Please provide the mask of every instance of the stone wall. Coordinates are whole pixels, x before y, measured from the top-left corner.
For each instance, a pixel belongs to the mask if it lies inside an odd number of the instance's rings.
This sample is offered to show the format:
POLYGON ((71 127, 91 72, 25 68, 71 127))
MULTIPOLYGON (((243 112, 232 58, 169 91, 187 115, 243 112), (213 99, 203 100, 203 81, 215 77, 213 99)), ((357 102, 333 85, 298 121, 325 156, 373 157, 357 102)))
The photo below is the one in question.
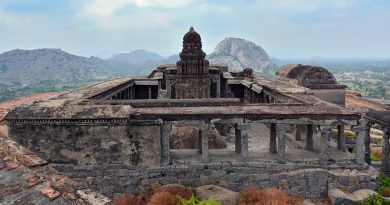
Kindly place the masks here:
POLYGON ((96 164, 119 164, 138 165, 152 167, 160 165, 161 154, 160 153, 161 148, 160 135, 160 125, 79 125, 62 125, 13 125, 10 129, 10 136, 17 142, 27 148, 32 150, 43 158, 51 162, 58 163, 83 164, 81 165, 96 164))
POLYGON ((343 107, 345 106, 345 89, 343 88, 341 89, 311 89, 311 92, 317 97, 326 101, 339 105, 343 107))
POLYGON ((147 186, 151 184, 163 184, 178 183, 187 186, 197 187, 201 185, 210 184, 218 185, 235 191, 239 191, 247 187, 257 187, 261 188, 278 187, 293 195, 308 198, 313 198, 326 197, 328 189, 335 188, 339 188, 354 191, 358 189, 367 188, 375 190, 377 186, 376 172, 369 170, 340 169, 328 170, 315 165, 301 165, 269 163, 211 163, 207 164, 175 165, 154 168, 143 169, 139 167, 123 165, 111 165, 89 166, 84 165, 71 167, 70 165, 54 164, 50 165, 58 170, 66 173, 73 179, 79 182, 85 186, 109 196, 125 192, 138 193, 141 186, 147 186))

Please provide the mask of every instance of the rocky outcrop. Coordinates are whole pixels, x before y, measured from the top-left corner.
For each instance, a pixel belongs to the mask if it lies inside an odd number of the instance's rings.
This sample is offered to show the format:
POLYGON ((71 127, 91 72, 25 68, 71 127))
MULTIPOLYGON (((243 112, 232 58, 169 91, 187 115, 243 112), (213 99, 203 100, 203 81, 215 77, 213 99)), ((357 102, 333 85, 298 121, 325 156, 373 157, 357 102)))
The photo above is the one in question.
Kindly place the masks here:
POLYGON ((363 189, 354 191, 353 193, 345 192, 339 189, 332 189, 328 191, 328 195, 329 199, 330 200, 332 205, 337 205, 341 204, 348 205, 358 205, 360 201, 362 201, 369 197, 371 195, 377 194, 378 193, 374 191, 369 189, 363 189))
MULTIPOLYGON (((191 126, 185 126, 173 125, 172 130, 170 134, 170 148, 173 149, 198 149, 199 147, 199 130, 197 127, 191 126)), ((217 130, 214 126, 212 126, 208 133, 209 139, 209 148, 212 149, 222 149, 227 147, 227 145, 224 140, 217 130)))
POLYGON ((227 38, 216 45, 214 52, 207 57, 210 63, 214 63, 226 65, 233 70, 241 70, 245 68, 251 68, 257 72, 262 72, 272 70, 272 74, 274 72, 275 66, 270 60, 267 54, 263 48, 250 41, 244 39, 236 38, 227 38))
POLYGON ((219 186, 213 185, 205 185, 203 186, 198 187, 195 189, 196 195, 197 197, 203 200, 212 199, 217 201, 221 203, 221 205, 235 205, 237 201, 238 193, 219 186))

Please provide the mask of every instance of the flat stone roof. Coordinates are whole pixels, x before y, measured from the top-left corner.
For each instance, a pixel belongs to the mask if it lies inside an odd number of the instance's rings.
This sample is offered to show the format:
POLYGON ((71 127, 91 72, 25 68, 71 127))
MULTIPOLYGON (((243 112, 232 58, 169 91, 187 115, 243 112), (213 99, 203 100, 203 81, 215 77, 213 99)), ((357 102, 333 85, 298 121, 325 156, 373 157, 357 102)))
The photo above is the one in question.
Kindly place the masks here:
POLYGON ((6 119, 26 119, 75 118, 91 119, 96 118, 126 118, 129 116, 136 118, 152 119, 163 118, 176 118, 180 121, 180 117, 189 118, 203 117, 204 118, 219 118, 244 117, 256 119, 264 118, 320 118, 353 119, 357 119, 359 115, 357 112, 347 110, 338 106, 324 101, 310 94, 309 89, 300 86, 274 79, 270 79, 263 77, 255 77, 254 82, 258 88, 266 87, 296 99, 301 99, 299 103, 259 104, 250 104, 242 103, 242 105, 230 106, 204 106, 201 104, 197 106, 179 107, 161 107, 137 108, 133 107, 129 104, 114 105, 108 104, 101 105, 88 103, 88 97, 107 91, 134 79, 130 77, 123 77, 82 87, 74 91, 62 94, 57 97, 45 100, 37 101, 29 105, 17 107, 6 116, 6 119))
POLYGON ((254 82, 261 86, 263 86, 276 90, 280 92, 287 93, 309 93, 310 89, 294 84, 276 79, 271 79, 260 76, 256 76, 254 79, 254 82))

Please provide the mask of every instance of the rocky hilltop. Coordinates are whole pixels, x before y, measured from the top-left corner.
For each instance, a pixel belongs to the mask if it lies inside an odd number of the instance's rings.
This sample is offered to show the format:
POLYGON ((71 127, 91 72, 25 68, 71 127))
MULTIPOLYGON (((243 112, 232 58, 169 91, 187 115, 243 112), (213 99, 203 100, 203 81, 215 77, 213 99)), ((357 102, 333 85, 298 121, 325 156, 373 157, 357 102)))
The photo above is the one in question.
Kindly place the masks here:
POLYGON ((148 61, 158 61, 164 59, 163 57, 156 53, 152 52, 142 49, 138 49, 127 53, 123 53, 117 54, 107 60, 113 62, 118 62, 127 63, 135 65, 141 65, 148 61))
POLYGON ((103 60, 96 57, 87 58, 73 55, 59 49, 46 49, 26 50, 16 49, 0 54, 0 84, 11 86, 25 86, 42 81, 63 81, 61 82, 78 81, 96 79, 105 79, 113 76, 113 72, 110 66, 103 60))
MULTIPOLYGON (((106 60, 95 57, 89 57, 89 58, 73 55, 59 49, 45 49, 25 50, 17 49, 0 54, 0 102, 4 100, 11 99, 34 93, 68 90, 90 82, 106 79, 118 76, 146 76, 154 69, 158 66, 164 64, 174 64, 179 60, 179 56, 175 55, 165 58, 156 53, 141 49, 136 50, 126 53, 120 53, 106 60)), ((213 53, 206 57, 212 63, 227 65, 232 70, 241 70, 248 67, 253 68, 256 72, 271 76, 275 73, 276 66, 270 60, 263 48, 252 42, 243 39, 235 38, 226 38, 217 45, 213 53)))
POLYGON ((236 38, 226 38, 226 39, 218 43, 213 52, 207 57, 210 62, 220 64, 227 65, 230 69, 235 70, 241 70, 248 67, 254 69, 254 71, 261 73, 269 73, 270 70, 273 73, 275 66, 271 61, 263 48, 250 41, 244 39, 236 38))
POLYGON ((105 61, 96 57, 87 58, 73 55, 59 49, 46 49, 26 50, 16 49, 0 54, 0 101, 22 96, 28 94, 40 92, 60 91, 60 90, 79 86, 79 85, 93 81, 111 78, 115 75, 111 66, 105 61))

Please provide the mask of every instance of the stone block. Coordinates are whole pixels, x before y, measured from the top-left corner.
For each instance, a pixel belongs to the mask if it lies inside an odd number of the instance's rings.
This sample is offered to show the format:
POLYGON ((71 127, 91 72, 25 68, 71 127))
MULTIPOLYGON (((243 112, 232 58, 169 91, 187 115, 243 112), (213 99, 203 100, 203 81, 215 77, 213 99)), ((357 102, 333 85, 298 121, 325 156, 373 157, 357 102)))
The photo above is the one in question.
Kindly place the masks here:
POLYGON ((207 176, 201 175, 199 178, 201 186, 202 185, 208 185, 209 183, 209 176, 207 176))
POLYGON ((350 177, 349 175, 348 185, 350 185, 357 186, 359 183, 359 177, 355 175, 351 175, 350 177))
POLYGON ((270 184, 269 181, 261 181, 263 182, 259 182, 258 186, 263 189, 268 188, 270 188, 270 184))
POLYGON ((220 180, 218 184, 219 186, 229 189, 229 183, 224 180, 220 180))
POLYGON ((288 189, 289 187, 288 181, 286 180, 280 180, 278 186, 280 187, 278 188, 284 189, 288 189))
POLYGON ((343 175, 339 177, 339 183, 343 185, 348 185, 348 176, 345 176, 343 175))
POLYGON ((328 189, 331 189, 338 188, 336 183, 329 183, 328 185, 328 189))
POLYGON ((368 182, 367 185, 367 189, 376 190, 377 188, 377 184, 374 182, 368 182))

